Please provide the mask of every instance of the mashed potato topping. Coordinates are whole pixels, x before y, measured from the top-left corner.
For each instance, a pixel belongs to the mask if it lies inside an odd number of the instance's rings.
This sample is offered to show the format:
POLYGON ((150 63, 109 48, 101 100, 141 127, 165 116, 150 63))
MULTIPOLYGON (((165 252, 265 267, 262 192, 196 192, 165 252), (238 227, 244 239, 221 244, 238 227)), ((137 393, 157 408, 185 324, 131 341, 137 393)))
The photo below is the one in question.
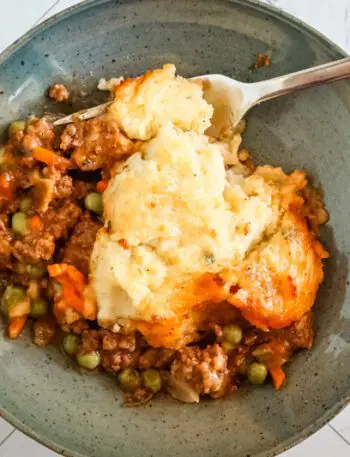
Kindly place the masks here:
POLYGON ((193 131, 201 134, 210 126, 210 119, 213 113, 213 108, 204 100, 201 81, 194 82, 175 75, 176 69, 174 65, 167 64, 161 69, 149 72, 137 78, 129 79, 116 86, 115 100, 110 109, 109 116, 116 121, 121 129, 132 139, 147 140, 155 136, 163 125, 170 121, 176 126, 186 131, 193 131))
POLYGON ((211 114, 211 109, 204 100, 199 86, 180 78, 174 79, 174 66, 165 66, 163 70, 129 81, 127 86, 118 86, 113 112, 125 132, 133 138, 146 139, 153 138, 149 142, 139 143, 139 150, 130 157, 117 175, 112 178, 104 195, 104 213, 105 227, 97 236, 91 262, 91 278, 98 305, 98 319, 102 326, 112 327, 116 324, 132 323, 155 346, 179 347, 191 341, 210 304, 210 309, 225 301, 240 309, 245 317, 260 328, 280 328, 300 318, 312 306, 318 286, 323 277, 321 259, 325 254, 308 229, 300 213, 304 201, 299 192, 306 186, 305 175, 298 171, 287 177, 280 168, 260 167, 253 174, 237 160, 237 140, 218 142, 203 134, 211 114), (126 91, 122 97, 120 90, 126 91))

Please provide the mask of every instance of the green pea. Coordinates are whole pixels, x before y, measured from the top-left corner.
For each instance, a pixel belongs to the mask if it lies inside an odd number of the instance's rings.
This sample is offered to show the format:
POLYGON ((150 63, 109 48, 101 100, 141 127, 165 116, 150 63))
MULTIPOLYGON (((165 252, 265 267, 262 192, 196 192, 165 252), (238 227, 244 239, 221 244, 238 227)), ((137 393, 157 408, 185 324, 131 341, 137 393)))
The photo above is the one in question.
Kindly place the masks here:
POLYGON ((26 197, 22 199, 20 203, 20 211, 24 213, 26 213, 31 209, 33 202, 31 197, 26 197))
POLYGON ((28 233, 28 223, 26 214, 22 212, 18 212, 13 214, 11 224, 13 232, 19 235, 24 235, 28 233))
POLYGON ((159 391, 162 387, 162 378, 160 374, 157 370, 153 369, 147 369, 149 370, 145 370, 142 374, 142 380, 145 387, 155 393, 159 391))
POLYGON ((243 335, 242 329, 239 326, 232 324, 228 325, 226 325, 223 329, 223 338, 224 340, 229 342, 232 344, 238 344, 241 342, 243 335))
POLYGON ((130 368, 126 368, 124 369, 118 373, 117 378, 118 381, 122 390, 126 392, 134 392, 141 384, 141 380, 138 371, 134 369, 130 368))
POLYGON ((24 299, 26 295, 26 292, 24 288, 17 286, 8 285, 2 296, 0 304, 0 309, 2 314, 6 316, 8 315, 9 308, 24 299))
POLYGON ((247 376, 250 383, 254 385, 259 385, 264 383, 266 379, 268 372, 267 368, 265 364, 253 362, 248 369, 247 376))
POLYGON ((91 193, 86 196, 84 203, 86 208, 91 211, 98 214, 102 214, 103 210, 103 201, 102 194, 100 193, 91 193))
POLYGON ((79 336, 72 333, 64 336, 63 341, 63 347, 66 353, 70 355, 75 355, 78 351, 81 340, 79 336))
POLYGON ((8 129, 8 133, 10 137, 14 135, 17 132, 23 130, 25 130, 26 126, 26 121, 22 120, 17 120, 15 121, 14 121, 10 124, 8 129))
POLYGON ((83 368, 87 369, 92 370, 98 367, 101 361, 101 357, 99 353, 100 352, 94 351, 89 353, 83 354, 77 354, 76 359, 79 365, 83 368))
POLYGON ((34 301, 31 303, 31 316, 36 319, 43 317, 48 314, 48 302, 43 299, 39 299, 34 301))
POLYGON ((221 346, 225 353, 227 353, 231 352, 236 349, 236 345, 231 343, 231 342, 224 340, 221 344, 221 346))
POLYGON ((26 267, 26 271, 28 275, 29 275, 31 279, 41 279, 45 274, 47 270, 46 266, 40 265, 27 265, 26 267))

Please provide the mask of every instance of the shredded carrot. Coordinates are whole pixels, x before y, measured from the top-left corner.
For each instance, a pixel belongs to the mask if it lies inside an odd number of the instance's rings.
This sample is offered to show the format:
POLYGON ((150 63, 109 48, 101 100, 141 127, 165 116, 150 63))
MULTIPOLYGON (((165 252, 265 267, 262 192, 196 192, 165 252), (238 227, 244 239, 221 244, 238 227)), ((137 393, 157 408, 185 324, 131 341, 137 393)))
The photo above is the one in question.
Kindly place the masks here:
POLYGON ((8 334, 10 339, 17 339, 23 329, 27 319, 27 316, 24 316, 20 317, 15 317, 11 319, 8 327, 8 334))
POLYGON ((0 175, 0 196, 4 196, 6 199, 10 199, 13 197, 14 189, 14 181, 12 176, 4 173, 0 175))
POLYGON ((33 216, 29 218, 29 222, 30 228, 34 231, 38 232, 42 231, 43 227, 43 224, 41 219, 40 216, 36 215, 33 216))
POLYGON ((105 179, 106 180, 102 180, 97 183, 96 190, 101 193, 105 191, 108 186, 109 182, 109 180, 105 179))
POLYGON ((53 264, 48 267, 48 271, 50 276, 55 278, 63 287, 63 299, 65 306, 72 308, 81 314, 85 317, 93 314, 91 309, 85 309, 84 296, 84 292, 86 285, 85 277, 78 269, 71 265, 65 264, 53 264))
POLYGON ((285 381, 286 377, 286 376, 282 368, 280 367, 276 367, 278 368, 269 368, 269 371, 272 378, 275 389, 278 390, 282 387, 285 381))
POLYGON ((37 161, 42 162, 48 165, 63 169, 70 168, 72 167, 72 162, 66 158, 61 156, 50 150, 42 147, 34 147, 32 154, 37 161))
POLYGON ((56 277, 61 275, 65 273, 67 269, 68 265, 66 264, 53 264, 48 266, 48 272, 51 277, 56 277))

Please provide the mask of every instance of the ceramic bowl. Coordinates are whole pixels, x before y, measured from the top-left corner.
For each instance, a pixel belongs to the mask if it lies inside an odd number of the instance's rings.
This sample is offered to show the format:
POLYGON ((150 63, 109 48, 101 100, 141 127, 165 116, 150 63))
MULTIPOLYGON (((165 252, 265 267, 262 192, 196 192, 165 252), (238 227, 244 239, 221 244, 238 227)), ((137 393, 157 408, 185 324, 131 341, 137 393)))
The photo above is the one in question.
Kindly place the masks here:
MULTIPOLYGON (((228 400, 204 400, 198 405, 180 404, 169 398, 158 398, 141 408, 127 409, 122 407, 114 379, 107 376, 82 376, 73 369, 58 349, 39 350, 32 345, 28 336, 12 343, 1 336, 0 353, 0 401, 2 415, 17 427, 56 451, 70 457, 150 457, 158 455, 165 457, 263 457, 271 456, 295 444, 330 420, 350 399, 350 295, 348 261, 350 249, 350 82, 340 82, 265 103, 249 114, 245 144, 257 162, 283 166, 285 170, 305 168, 322 187, 331 217, 321 236, 331 254, 325 268, 326 280, 320 289, 315 307, 317 339, 313 351, 300 353, 289 366, 287 387, 276 393, 271 386, 241 392, 228 400)), ((40 113, 47 102, 43 95, 51 82, 63 81, 85 92, 95 87, 99 78, 123 75, 135 75, 168 62, 176 63, 179 73, 188 76, 206 73, 222 73, 244 81, 257 81, 339 58, 344 55, 335 45, 295 19, 267 6, 247 0, 144 0, 96 1, 86 1, 45 22, 9 48, 0 58, 0 132, 12 120, 31 113, 40 113), (272 65, 254 72, 249 69, 260 52, 271 54, 272 65)), ((75 107, 98 101, 98 97, 85 98, 80 94, 75 96, 75 107)))

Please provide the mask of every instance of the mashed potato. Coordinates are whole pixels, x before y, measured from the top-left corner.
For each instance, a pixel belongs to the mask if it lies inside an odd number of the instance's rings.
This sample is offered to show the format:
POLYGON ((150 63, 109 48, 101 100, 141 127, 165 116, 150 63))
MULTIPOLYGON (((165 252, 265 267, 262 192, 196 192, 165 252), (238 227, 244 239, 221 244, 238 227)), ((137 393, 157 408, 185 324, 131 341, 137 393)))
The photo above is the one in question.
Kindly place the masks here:
POLYGON ((210 120, 214 109, 204 100, 201 82, 194 82, 175 75, 176 69, 174 65, 166 65, 162 68, 148 73, 137 78, 129 79, 116 86, 115 95, 115 100, 109 111, 109 116, 116 121, 121 129, 132 139, 147 140, 156 136, 162 126, 170 121, 176 126, 186 131, 202 133, 210 126, 210 120))
POLYGON ((157 137, 144 146, 141 152, 133 155, 127 162, 125 169, 112 180, 104 195, 105 215, 109 230, 101 233, 95 245, 92 261, 92 269, 99 307, 99 321, 104 322, 114 322, 122 317, 150 321, 157 319, 171 319, 195 306, 202 298, 193 296, 193 286, 204 273, 217 273, 230 269, 242 261, 246 255, 278 222, 278 207, 273 195, 274 189, 258 176, 245 177, 231 173, 229 177, 225 169, 222 152, 224 145, 210 143, 208 137, 190 132, 182 132, 170 124, 162 128, 157 137))
POLYGON ((203 134, 213 110, 203 99, 200 86, 175 76, 175 67, 166 66, 162 69, 119 85, 111 113, 130 137, 152 140, 138 143, 138 149, 111 180, 104 194, 104 213, 105 227, 98 235, 91 260, 91 283, 97 299, 99 324, 106 327, 128 324, 139 330, 151 345, 178 348, 194 339, 198 328, 209 311, 212 316, 225 300, 241 310, 243 315, 255 325, 263 329, 283 327, 300 318, 312 307, 318 286, 323 278, 322 259, 327 254, 309 231, 303 213, 304 201, 301 194, 307 183, 303 172, 295 172, 289 176, 280 169, 267 166, 258 168, 253 174, 237 160, 238 136, 220 143, 203 134))

